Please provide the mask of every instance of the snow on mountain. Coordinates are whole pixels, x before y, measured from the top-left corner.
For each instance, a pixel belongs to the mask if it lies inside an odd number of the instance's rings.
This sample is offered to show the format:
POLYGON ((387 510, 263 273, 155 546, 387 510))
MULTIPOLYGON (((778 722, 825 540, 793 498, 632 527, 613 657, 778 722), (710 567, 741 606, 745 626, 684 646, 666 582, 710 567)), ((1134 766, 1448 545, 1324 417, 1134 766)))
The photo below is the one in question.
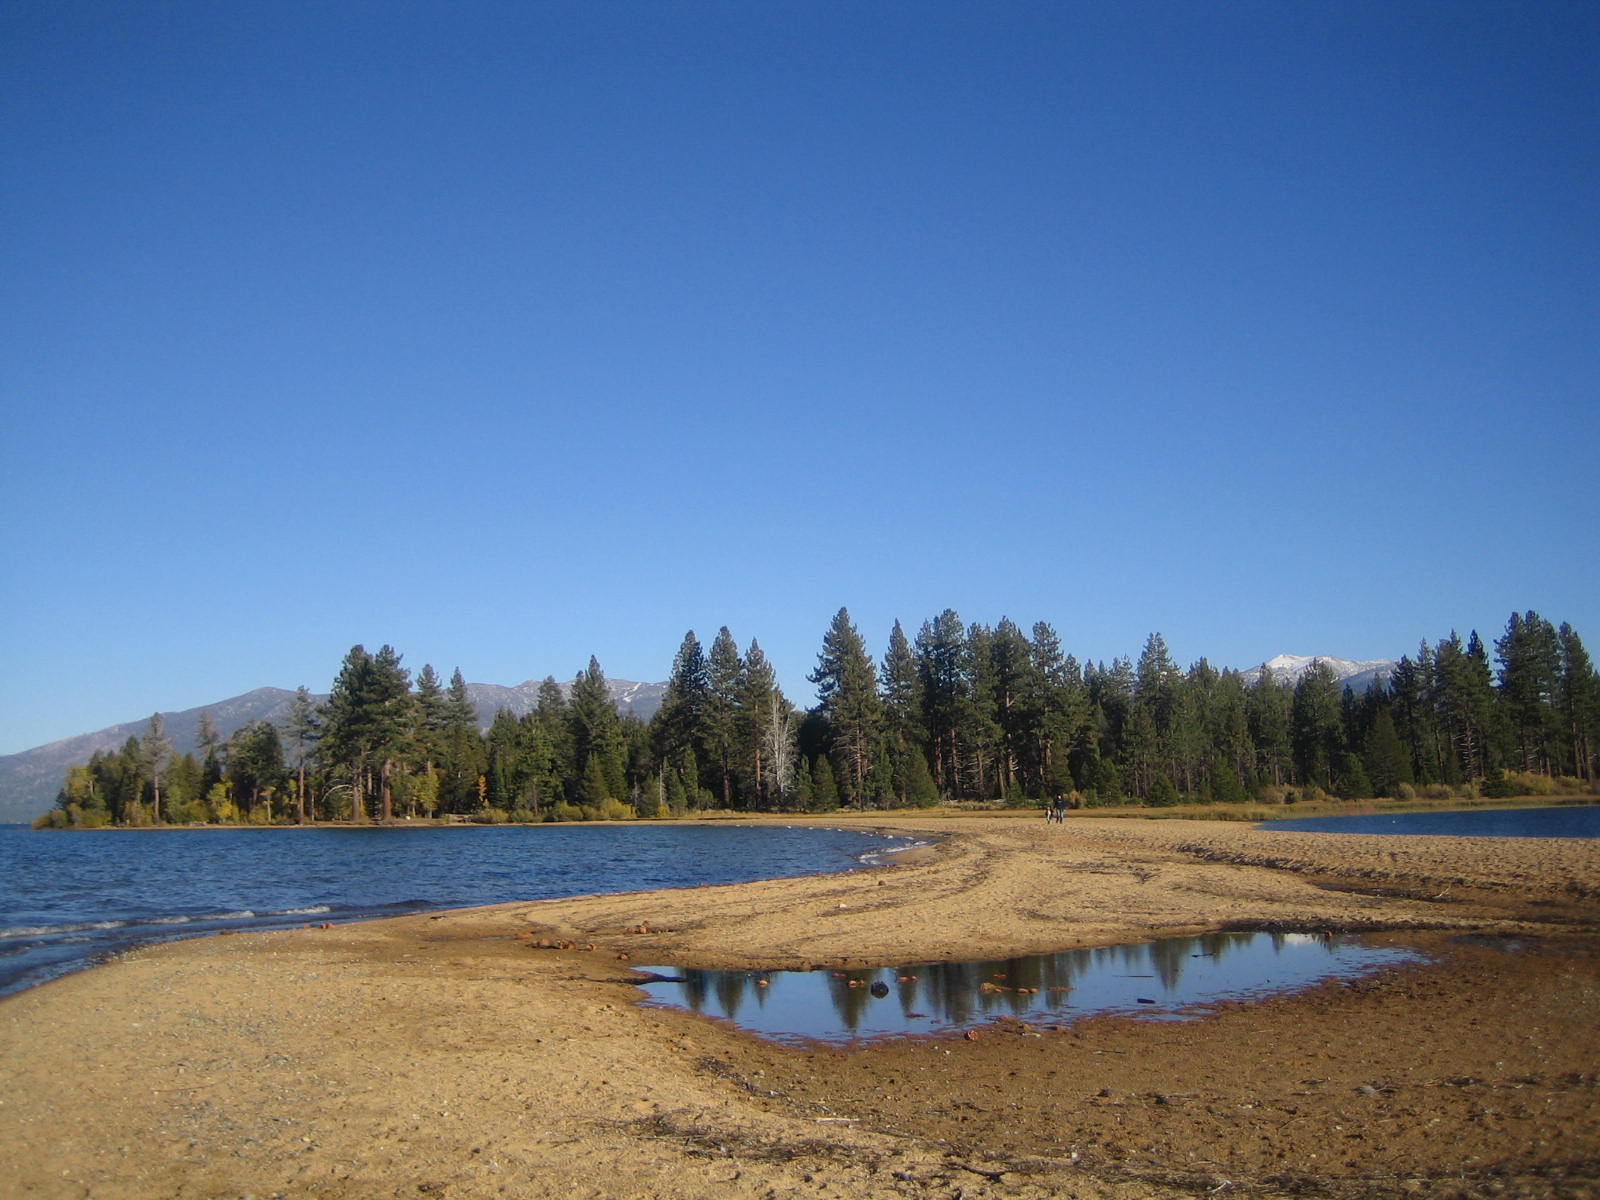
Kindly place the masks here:
POLYGON ((1337 679, 1357 693, 1369 690, 1378 683, 1386 683, 1398 663, 1394 660, 1353 661, 1326 655, 1310 656, 1279 654, 1260 665, 1242 672, 1242 677, 1247 684, 1254 684, 1261 676, 1263 669, 1270 671, 1273 679, 1280 684, 1294 684, 1316 663, 1320 662, 1330 668, 1337 679))

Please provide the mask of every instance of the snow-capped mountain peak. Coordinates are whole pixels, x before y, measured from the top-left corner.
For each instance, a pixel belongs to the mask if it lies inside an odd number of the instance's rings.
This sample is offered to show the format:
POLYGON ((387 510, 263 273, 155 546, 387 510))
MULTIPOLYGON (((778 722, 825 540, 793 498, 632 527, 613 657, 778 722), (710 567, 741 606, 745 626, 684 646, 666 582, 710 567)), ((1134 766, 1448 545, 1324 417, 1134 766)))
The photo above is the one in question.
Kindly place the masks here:
POLYGON ((1280 684, 1297 682, 1313 665, 1320 662, 1330 669, 1336 678, 1358 693, 1369 689, 1377 683, 1386 683, 1397 664, 1395 660, 1354 661, 1327 655, 1311 656, 1278 654, 1261 665, 1241 673, 1247 682, 1254 683, 1260 676, 1263 668, 1271 672, 1273 679, 1280 684))

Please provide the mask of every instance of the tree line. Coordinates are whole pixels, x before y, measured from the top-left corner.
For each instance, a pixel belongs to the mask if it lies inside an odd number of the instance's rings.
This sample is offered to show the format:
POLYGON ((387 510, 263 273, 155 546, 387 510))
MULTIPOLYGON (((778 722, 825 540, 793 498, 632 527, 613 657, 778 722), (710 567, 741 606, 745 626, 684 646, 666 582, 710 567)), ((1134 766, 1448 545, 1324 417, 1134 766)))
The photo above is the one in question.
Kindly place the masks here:
POLYGON ((824 633, 814 672, 817 704, 804 712, 788 701, 757 641, 742 652, 725 626, 707 649, 691 630, 674 657, 661 708, 649 721, 618 712, 596 659, 565 690, 551 677, 540 686, 535 709, 520 717, 503 708, 483 730, 459 669, 446 685, 428 664, 413 678, 393 647, 350 649, 323 703, 301 686, 282 722, 253 722, 223 741, 204 713, 195 751, 176 756, 157 715, 144 734, 69 770, 48 824, 291 823, 445 817, 490 822, 662 817, 703 809, 787 811, 928 806, 948 802, 1066 803, 1081 806, 1396 796, 1433 788, 1492 795, 1567 786, 1593 790, 1600 747, 1600 679, 1576 631, 1531 612, 1513 613, 1492 657, 1475 631, 1464 642, 1455 632, 1401 659, 1389 681, 1357 695, 1319 660, 1293 683, 1211 666, 1204 658, 1181 670, 1156 632, 1137 657, 1079 664, 1048 623, 965 624, 951 609, 923 622, 913 638, 896 621, 881 659, 872 654, 844 608, 824 633))

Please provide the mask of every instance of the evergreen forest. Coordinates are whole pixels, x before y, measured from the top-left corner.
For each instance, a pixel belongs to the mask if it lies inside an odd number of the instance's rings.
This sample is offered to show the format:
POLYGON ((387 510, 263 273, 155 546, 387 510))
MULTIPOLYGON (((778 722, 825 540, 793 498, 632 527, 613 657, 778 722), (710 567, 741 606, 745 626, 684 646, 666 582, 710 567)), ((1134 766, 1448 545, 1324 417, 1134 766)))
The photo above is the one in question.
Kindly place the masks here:
POLYGON ((672 816, 702 810, 783 812, 973 804, 1163 805, 1594 791, 1600 743, 1600 678, 1576 631, 1530 612, 1513 614, 1492 652, 1477 635, 1451 634, 1400 660, 1389 682, 1356 695, 1319 661, 1291 685, 1268 673, 1214 669, 1204 658, 1184 669, 1174 663, 1160 634, 1150 634, 1137 658, 1080 664, 1048 624, 966 624, 950 609, 923 622, 913 638, 896 621, 877 659, 843 608, 824 633, 815 668, 816 706, 802 711, 788 701, 756 640, 742 652, 725 626, 706 648, 691 631, 677 650, 661 708, 649 721, 618 713, 597 660, 564 688, 546 678, 535 710, 519 717, 504 709, 482 730, 459 669, 446 684, 429 664, 413 676, 393 647, 349 650, 323 703, 301 686, 284 721, 249 724, 224 740, 204 716, 195 751, 176 755, 157 715, 142 735, 70 769, 44 825, 263 824, 432 818, 493 823, 672 816))

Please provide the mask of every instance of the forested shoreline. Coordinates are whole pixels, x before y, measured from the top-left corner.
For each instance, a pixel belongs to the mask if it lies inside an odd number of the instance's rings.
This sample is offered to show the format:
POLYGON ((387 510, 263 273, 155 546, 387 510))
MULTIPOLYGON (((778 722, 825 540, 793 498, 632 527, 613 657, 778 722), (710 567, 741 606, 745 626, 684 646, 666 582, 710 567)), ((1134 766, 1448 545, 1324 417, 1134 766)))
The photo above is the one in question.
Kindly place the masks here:
POLYGON ((1074 807, 1461 795, 1486 796, 1594 790, 1600 746, 1600 679, 1576 631, 1530 612, 1513 613, 1491 656, 1478 634, 1443 638, 1400 660, 1389 682, 1357 695, 1317 661, 1294 684, 1197 663, 1180 670, 1159 633, 1150 635, 1138 657, 1079 664, 1048 623, 965 624, 951 609, 925 621, 912 639, 896 621, 877 660, 844 608, 826 630, 814 671, 817 707, 800 711, 785 697, 757 641, 742 652, 725 626, 706 648, 691 630, 677 650, 661 708, 648 722, 617 711, 595 658, 564 692, 553 677, 542 682, 535 710, 520 717, 502 709, 483 732, 459 669, 446 685, 429 664, 412 676, 393 647, 352 647, 321 704, 302 686, 281 723, 255 722, 223 741, 205 714, 195 752, 176 755, 157 715, 142 736, 69 769, 55 806, 38 824, 54 827, 299 823, 439 818, 497 823, 674 816, 698 810, 789 812, 987 802, 1031 805, 1060 799, 1074 807))

